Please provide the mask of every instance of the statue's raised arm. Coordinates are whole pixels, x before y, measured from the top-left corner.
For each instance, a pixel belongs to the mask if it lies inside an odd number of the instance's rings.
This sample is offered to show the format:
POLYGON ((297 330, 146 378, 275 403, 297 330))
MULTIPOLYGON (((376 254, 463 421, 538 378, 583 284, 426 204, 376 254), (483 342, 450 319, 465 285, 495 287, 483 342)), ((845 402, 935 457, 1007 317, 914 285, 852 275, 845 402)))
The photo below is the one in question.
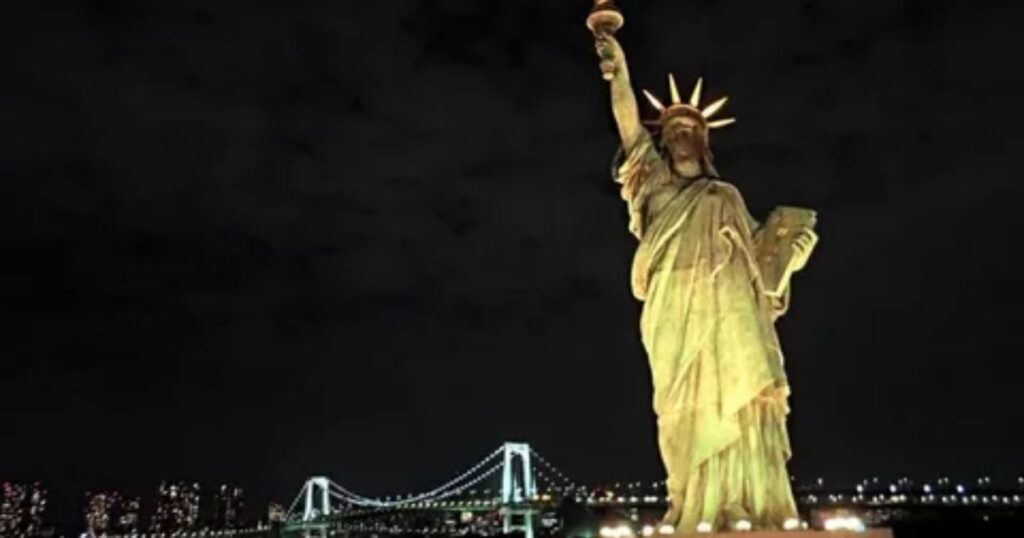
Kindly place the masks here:
POLYGON ((611 2, 597 0, 588 22, 595 36, 595 46, 598 56, 603 77, 610 82, 612 107, 623 146, 627 150, 631 149, 639 138, 643 128, 640 119, 636 97, 632 89, 624 50, 613 34, 622 24, 621 15, 611 2))

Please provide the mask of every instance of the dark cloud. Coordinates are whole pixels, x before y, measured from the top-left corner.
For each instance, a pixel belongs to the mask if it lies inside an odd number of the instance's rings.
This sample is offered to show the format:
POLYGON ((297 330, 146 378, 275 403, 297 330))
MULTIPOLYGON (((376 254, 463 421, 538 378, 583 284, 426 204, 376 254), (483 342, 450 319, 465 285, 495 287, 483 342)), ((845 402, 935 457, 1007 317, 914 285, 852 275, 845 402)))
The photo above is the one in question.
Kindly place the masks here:
MULTIPOLYGON (((238 477, 262 496, 289 497, 306 473, 326 473, 358 490, 386 492, 426 485, 508 439, 525 439, 583 481, 653 477, 659 474, 646 359, 638 341, 638 306, 629 295, 628 270, 633 243, 608 167, 616 144, 604 88, 582 20, 587 3, 453 1, 365 3, 308 2, 273 8, 249 3, 42 2, 3 16, 9 63, 4 89, 3 199, 8 370, 0 382, 5 441, 4 475, 43 473, 66 489, 106 482, 140 489, 174 473, 205 479, 238 477)), ((756 216, 781 203, 819 208, 823 242, 811 267, 797 278, 793 309, 780 323, 793 387, 794 471, 848 478, 868 472, 1016 472, 1021 438, 997 418, 1019 411, 1012 332, 1020 296, 1013 271, 1021 85, 1014 55, 1019 15, 1009 2, 622 2, 628 22, 622 34, 636 85, 663 94, 667 70, 687 83, 704 74, 709 94, 728 93, 739 123, 714 139, 719 169, 740 186, 756 216)))

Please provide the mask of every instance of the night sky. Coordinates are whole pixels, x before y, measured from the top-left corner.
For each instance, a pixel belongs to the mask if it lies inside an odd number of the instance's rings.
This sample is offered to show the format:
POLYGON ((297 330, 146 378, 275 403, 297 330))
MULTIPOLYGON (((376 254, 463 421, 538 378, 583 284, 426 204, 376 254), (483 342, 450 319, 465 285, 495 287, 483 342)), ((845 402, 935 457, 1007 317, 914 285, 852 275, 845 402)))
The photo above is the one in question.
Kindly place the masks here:
MULTIPOLYGON (((384 494, 431 487, 508 440, 524 440, 580 482, 661 478, 647 361, 639 340, 639 305, 630 294, 628 271, 635 242, 609 168, 618 140, 585 18, 590 0, 303 2, 97 1, 5 4, 0 26, 4 60, 0 130, 3 336, 0 340, 0 479, 43 479, 69 502, 87 488, 119 488, 149 496, 161 478, 240 481, 254 500, 290 500, 308 474, 325 474, 361 493, 384 494)), ((779 323, 791 384, 792 473, 844 481, 871 473, 1010 477, 1024 469, 1019 334, 1022 121, 1019 2, 972 0, 729 1, 619 0, 628 21, 621 33, 635 85, 665 96, 668 70, 686 89, 702 74, 708 99, 728 93, 737 124, 712 135, 718 170, 740 189, 759 220, 776 204, 817 208, 821 243, 806 270, 795 277, 791 310, 779 323)))

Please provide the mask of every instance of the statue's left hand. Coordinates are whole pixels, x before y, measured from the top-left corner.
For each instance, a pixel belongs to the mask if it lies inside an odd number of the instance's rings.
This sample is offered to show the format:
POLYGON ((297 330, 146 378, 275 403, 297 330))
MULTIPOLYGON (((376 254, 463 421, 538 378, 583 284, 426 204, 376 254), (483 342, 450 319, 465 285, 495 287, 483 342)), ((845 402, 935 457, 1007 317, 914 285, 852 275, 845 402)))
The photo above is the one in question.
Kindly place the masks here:
POLYGON ((792 272, 800 271, 806 264, 818 240, 817 234, 812 229, 804 229, 797 233, 793 239, 793 246, 795 253, 792 260, 792 272))

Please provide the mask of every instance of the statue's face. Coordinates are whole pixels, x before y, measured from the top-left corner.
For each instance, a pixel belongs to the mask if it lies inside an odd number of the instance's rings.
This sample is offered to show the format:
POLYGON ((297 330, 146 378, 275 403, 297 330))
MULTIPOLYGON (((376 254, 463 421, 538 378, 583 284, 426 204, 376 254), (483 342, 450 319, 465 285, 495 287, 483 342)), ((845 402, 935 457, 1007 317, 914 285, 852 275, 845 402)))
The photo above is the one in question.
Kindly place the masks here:
POLYGON ((702 129, 696 120, 684 116, 672 119, 664 128, 662 135, 662 141, 675 163, 680 164, 687 161, 699 161, 703 152, 704 144, 702 129))

